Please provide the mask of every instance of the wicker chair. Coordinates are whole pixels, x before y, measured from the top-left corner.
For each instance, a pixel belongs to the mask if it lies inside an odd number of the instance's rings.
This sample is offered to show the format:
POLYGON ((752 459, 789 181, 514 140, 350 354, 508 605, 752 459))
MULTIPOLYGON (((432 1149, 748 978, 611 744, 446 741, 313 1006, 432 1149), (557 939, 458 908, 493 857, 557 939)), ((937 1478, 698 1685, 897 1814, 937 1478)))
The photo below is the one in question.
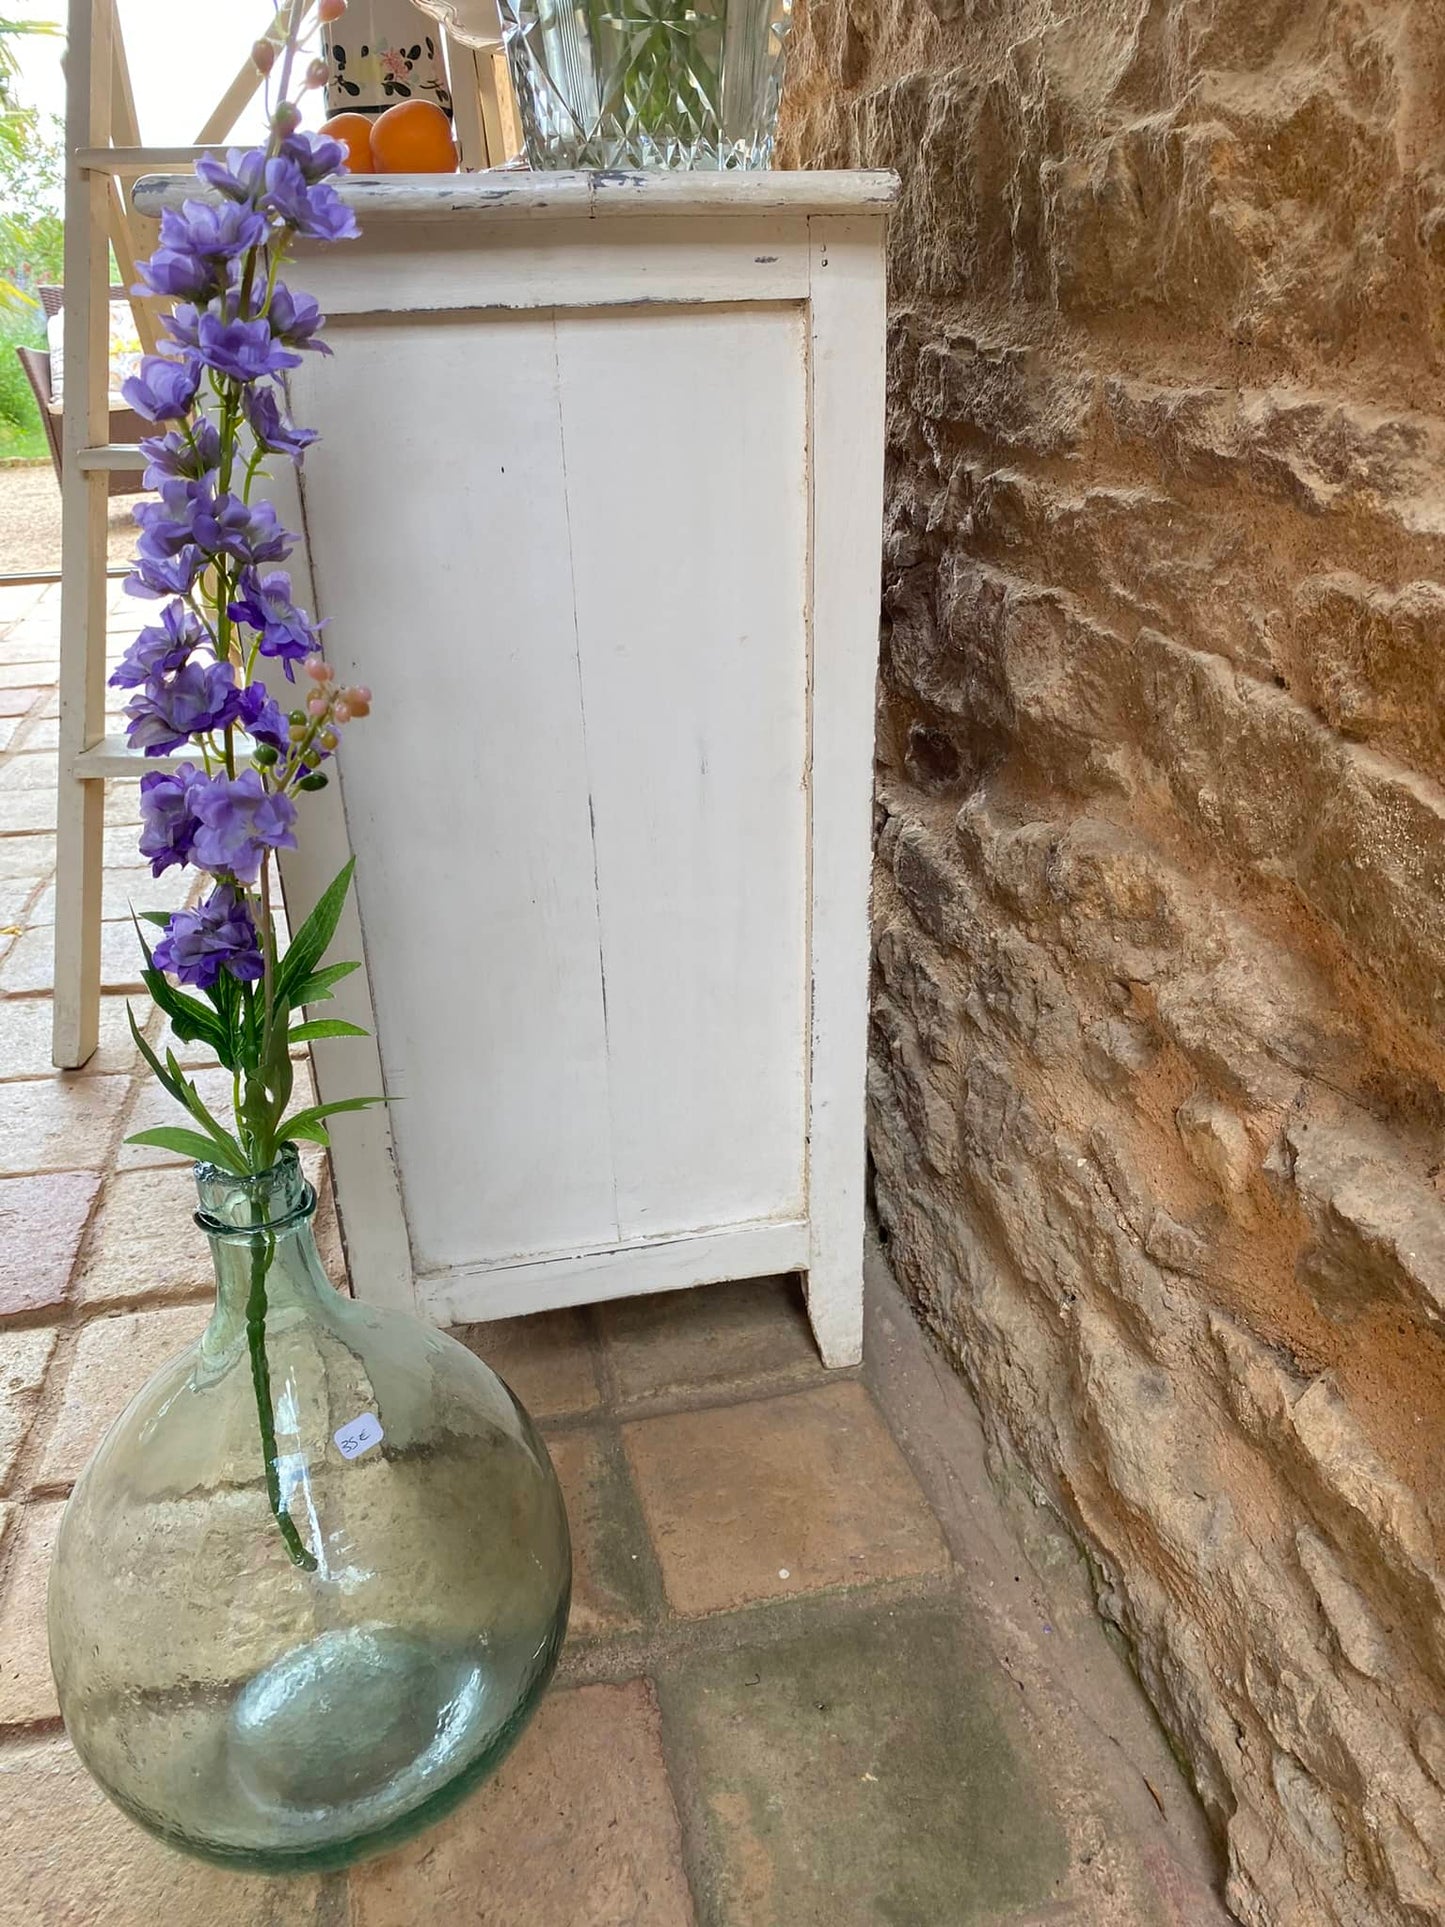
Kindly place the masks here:
MULTIPOLYGON (((53 405, 50 360, 47 351, 20 347, 16 352, 36 397, 57 481, 62 477, 63 411, 53 405)), ((151 426, 131 409, 112 408, 110 412, 108 438, 111 443, 134 443, 150 432, 151 426)), ((110 495, 134 494, 143 487, 141 469, 112 471, 109 478, 110 495)), ((38 293, 47 319, 59 312, 63 304, 63 289, 57 286, 40 286, 38 293)), ((124 298, 125 289, 111 288, 111 299, 124 298)))

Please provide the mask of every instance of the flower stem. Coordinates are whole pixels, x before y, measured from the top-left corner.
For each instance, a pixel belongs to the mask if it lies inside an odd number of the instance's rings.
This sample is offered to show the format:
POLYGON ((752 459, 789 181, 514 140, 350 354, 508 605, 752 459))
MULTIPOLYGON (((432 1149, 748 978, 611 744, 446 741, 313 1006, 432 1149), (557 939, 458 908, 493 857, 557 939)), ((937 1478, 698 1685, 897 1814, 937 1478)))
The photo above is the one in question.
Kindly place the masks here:
POLYGON ((250 1287, 246 1310, 247 1334, 269 1504, 293 1565, 306 1572, 318 1569, 316 1557, 304 1546, 294 1522, 282 1507, 274 1414, 265 1344, 265 1323, 267 1307, 266 1280, 275 1250, 275 1236, 268 1231, 263 1239, 258 1238, 252 1246, 250 1287))

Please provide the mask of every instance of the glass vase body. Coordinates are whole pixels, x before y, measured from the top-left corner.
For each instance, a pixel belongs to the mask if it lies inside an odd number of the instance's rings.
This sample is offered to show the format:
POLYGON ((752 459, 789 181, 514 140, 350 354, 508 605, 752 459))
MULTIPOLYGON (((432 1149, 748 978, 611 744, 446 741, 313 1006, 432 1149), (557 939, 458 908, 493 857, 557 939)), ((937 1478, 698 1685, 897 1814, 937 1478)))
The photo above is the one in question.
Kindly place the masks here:
POLYGON ((756 169, 770 166, 781 92, 791 0, 500 0, 502 27, 529 163, 539 169, 756 169))
POLYGON ((272 1171, 248 1180, 199 1165, 200 1221, 211 1240, 218 1282, 216 1309, 201 1339, 152 1378, 111 1427, 69 1499, 52 1564, 48 1606, 51 1661, 67 1730, 84 1764, 125 1813, 170 1844, 220 1864, 274 1873, 336 1867, 400 1841, 445 1813, 504 1757, 546 1687, 566 1628, 571 1569, 566 1515, 546 1449, 504 1383, 462 1345, 418 1319, 349 1300, 326 1281, 311 1232, 315 1198, 289 1148, 272 1171), (274 1417, 274 1496, 294 1531, 288 1548, 265 1478, 253 1332, 258 1266, 264 1282, 267 1402, 274 1417))

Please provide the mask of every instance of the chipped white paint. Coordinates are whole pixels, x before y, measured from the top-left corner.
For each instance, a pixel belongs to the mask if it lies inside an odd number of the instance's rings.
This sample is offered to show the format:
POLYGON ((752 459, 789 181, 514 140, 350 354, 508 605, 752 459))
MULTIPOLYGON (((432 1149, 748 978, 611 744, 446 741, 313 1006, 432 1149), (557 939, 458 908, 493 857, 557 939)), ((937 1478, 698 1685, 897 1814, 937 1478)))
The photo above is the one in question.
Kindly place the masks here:
POLYGON ((629 188, 631 220, 590 223, 615 184, 582 176, 502 182, 524 224, 451 205, 467 183, 427 184, 428 219, 372 219, 357 245, 308 252, 301 275, 333 318, 334 359, 310 358, 294 380, 297 415, 323 434, 304 469, 304 517, 316 601, 338 674, 374 687, 376 716, 348 738, 342 799, 326 791, 285 880, 297 910, 328 878, 350 832, 368 971, 344 989, 347 1014, 376 1019, 377 1045, 328 1041, 315 1049, 322 1095, 350 1093, 384 1076, 391 1112, 336 1121, 338 1202, 361 1295, 417 1303, 437 1319, 477 1319, 791 1268, 805 1269, 819 1348, 835 1364, 860 1355, 870 768, 881 503, 884 193, 874 176, 664 176, 629 188))

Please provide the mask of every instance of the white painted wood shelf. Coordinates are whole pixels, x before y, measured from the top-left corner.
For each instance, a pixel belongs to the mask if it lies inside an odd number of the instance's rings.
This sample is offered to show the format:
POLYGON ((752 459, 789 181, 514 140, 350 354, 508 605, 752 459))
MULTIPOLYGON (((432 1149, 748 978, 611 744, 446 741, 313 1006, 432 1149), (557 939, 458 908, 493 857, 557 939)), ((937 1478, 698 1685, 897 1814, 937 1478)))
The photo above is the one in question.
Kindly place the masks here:
MULTIPOLYGON (((362 1296, 464 1321, 783 1270, 802 1270, 822 1356, 838 1365, 860 1356, 870 799, 882 497, 885 215, 897 184, 882 173, 507 175, 348 181, 364 237, 336 248, 300 247, 292 275, 329 313, 333 359, 310 357, 292 379, 296 418, 322 432, 285 514, 302 517, 312 594, 338 675, 373 687, 374 717, 347 734, 341 784, 311 800, 303 852, 287 862, 287 900, 299 912, 354 849, 358 906, 335 951, 367 963, 327 1007, 375 1028, 375 1042, 321 1042, 314 1055, 324 1098, 386 1088, 390 1109, 336 1120, 334 1169, 353 1277, 362 1296)), ((137 184, 135 204, 149 214, 193 188, 160 179, 137 184)))

